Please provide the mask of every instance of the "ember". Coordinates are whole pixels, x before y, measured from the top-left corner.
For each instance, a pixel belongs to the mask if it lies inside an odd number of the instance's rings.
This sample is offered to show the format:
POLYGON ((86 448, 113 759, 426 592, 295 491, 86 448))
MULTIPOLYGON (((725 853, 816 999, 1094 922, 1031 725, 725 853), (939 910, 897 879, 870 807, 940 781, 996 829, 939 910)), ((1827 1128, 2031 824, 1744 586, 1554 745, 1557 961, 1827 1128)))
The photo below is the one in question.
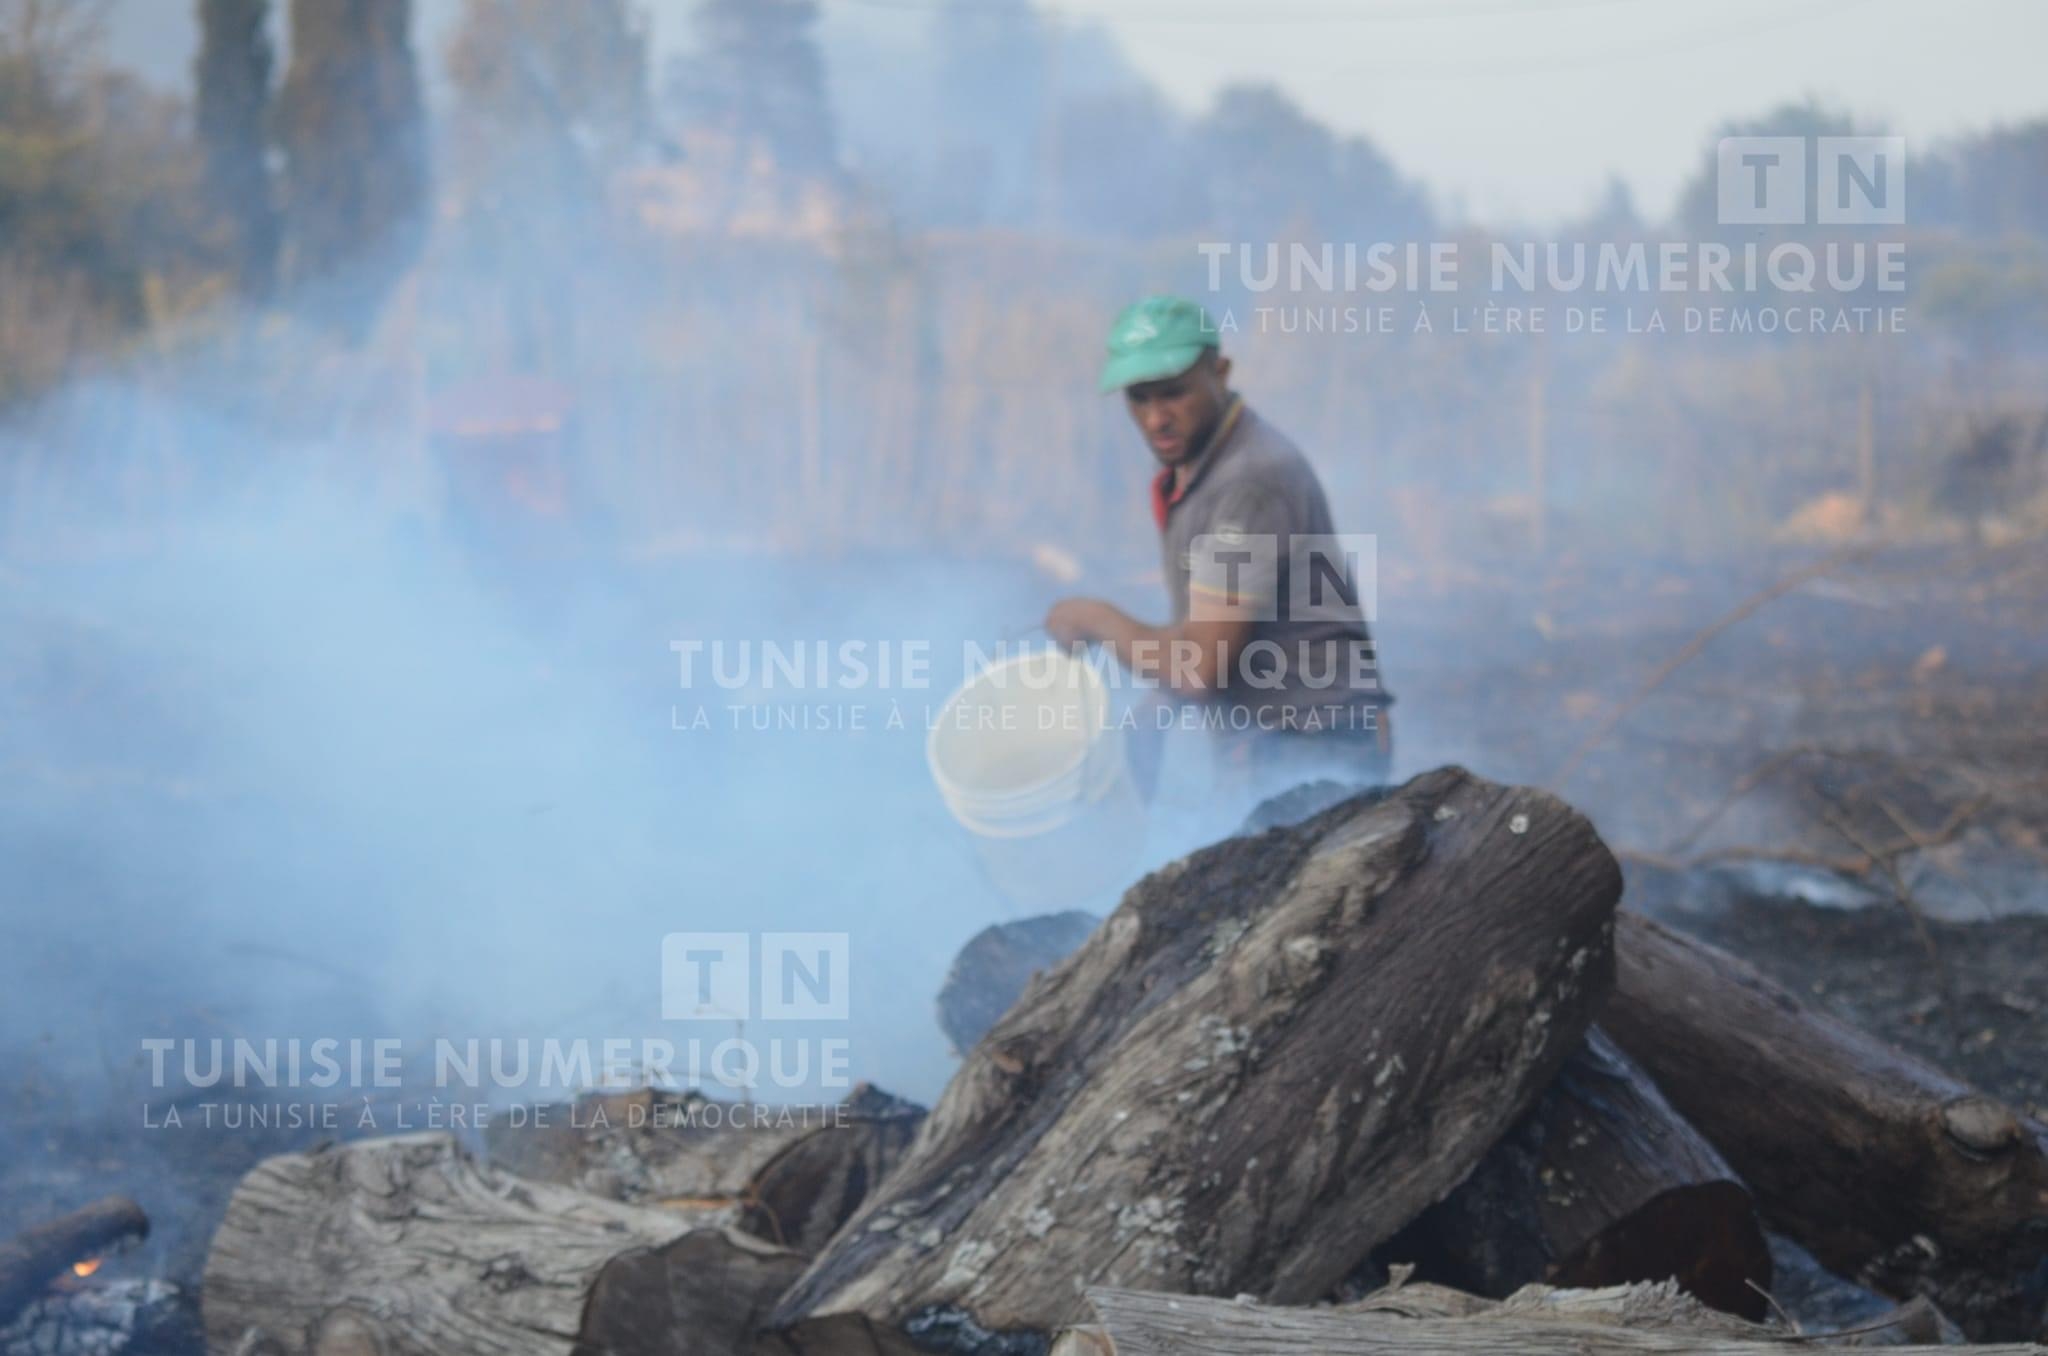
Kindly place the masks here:
POLYGON ((109 1196, 73 1212, 25 1230, 11 1240, 0 1241, 0 1326, 10 1323, 26 1307, 40 1297, 51 1281, 70 1273, 83 1278, 98 1269, 104 1249, 148 1236, 149 1221, 139 1206, 124 1196, 109 1196))

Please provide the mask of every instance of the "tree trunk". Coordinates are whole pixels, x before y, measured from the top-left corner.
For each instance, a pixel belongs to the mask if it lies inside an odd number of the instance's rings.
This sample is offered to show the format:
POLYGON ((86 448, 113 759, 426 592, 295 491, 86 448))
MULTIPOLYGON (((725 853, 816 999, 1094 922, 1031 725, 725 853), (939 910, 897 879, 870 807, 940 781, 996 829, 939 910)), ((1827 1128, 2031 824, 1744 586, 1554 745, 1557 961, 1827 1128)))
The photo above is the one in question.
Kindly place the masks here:
POLYGON ((1304 1302, 1326 1293, 1369 1250, 1455 1184, 1531 1103, 1580 1039, 1608 988, 1618 868, 1585 819, 1553 797, 1440 769, 1393 793, 1366 793, 1294 827, 1221 842, 1142 880, 1075 956, 1042 975, 966 1059, 904 1162, 776 1308, 783 1350, 823 1350, 849 1330, 886 1351, 912 1337, 965 1350, 1012 1330, 1028 1345, 1084 1314, 1083 1287, 1100 1282, 1304 1302))
POLYGON ((1714 1308, 1753 1320, 1764 1318, 1771 1273, 1770 1253, 1748 1192, 1721 1156, 1675 1112, 1646 1076, 1596 1026, 1527 1116, 1489 1152, 1463 1184, 1383 1246, 1382 1255, 1395 1262, 1415 1262, 1424 1276, 1489 1297, 1504 1298, 1527 1283, 1589 1288, 1676 1278, 1686 1292, 1714 1308))
POLYGON ((2048 1129, 1967 1084, 1803 1003, 1737 959, 1630 912, 1619 920, 1617 988, 1601 1024, 1747 1181, 1768 1223, 1802 1243, 1829 1269, 1896 1298, 1925 1293, 1975 1339, 2033 1336, 2042 1324, 2041 1266, 2048 1241, 2048 1129))
MULTIPOLYGON (((1507 1351, 1529 1356, 1767 1356, 1773 1353, 1861 1349, 1863 1333, 1802 1337, 1794 1346, 1784 1330, 1748 1324, 1698 1308, 1668 1287, 1639 1285, 1591 1291, 1533 1289, 1504 1302, 1438 1318, 1433 1300, 1418 1314, 1409 1313, 1399 1294, 1384 1304, 1377 1296, 1352 1307, 1289 1310, 1218 1299, 1107 1289, 1091 1289, 1088 1297, 1100 1316, 1100 1326, 1061 1335, 1051 1356, 1466 1356, 1492 1356, 1507 1351)), ((2040 1356, 2042 1348, 2016 1344, 1973 1349, 1987 1356, 2040 1356)), ((1894 1351, 1935 1356, 1955 1348, 1925 1345, 1893 1347, 1894 1351)))
POLYGON ((81 1209, 29 1229, 0 1245, 0 1324, 6 1323, 43 1292, 48 1283, 79 1262, 87 1261, 125 1241, 145 1237, 150 1229, 147 1217, 135 1202, 123 1196, 108 1196, 81 1209))
POLYGON ((324 1356, 456 1356, 460 1353, 533 1354, 743 1353, 762 1314, 801 1269, 801 1258, 734 1230, 694 1228, 683 1214, 606 1201, 553 1185, 526 1181, 475 1163, 447 1134, 419 1134, 271 1158, 247 1174, 231 1199, 205 1265, 203 1312, 209 1350, 324 1356))

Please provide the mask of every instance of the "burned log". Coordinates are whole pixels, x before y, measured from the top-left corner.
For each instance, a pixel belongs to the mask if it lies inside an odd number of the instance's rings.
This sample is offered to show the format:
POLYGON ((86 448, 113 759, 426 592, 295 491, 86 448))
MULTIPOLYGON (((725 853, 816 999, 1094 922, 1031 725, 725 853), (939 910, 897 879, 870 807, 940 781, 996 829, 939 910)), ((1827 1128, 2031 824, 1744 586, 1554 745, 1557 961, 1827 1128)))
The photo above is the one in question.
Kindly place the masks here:
POLYGON ((440 1356, 469 1351, 504 1353, 741 1353, 769 1304, 802 1269, 800 1257, 733 1229, 697 1228, 677 1212, 623 1205, 545 1183, 528 1182, 477 1163, 447 1135, 430 1133, 367 1141, 266 1160, 247 1175, 232 1196, 205 1265, 202 1315, 212 1351, 440 1356))
POLYGON ((71 1213, 29 1229, 0 1245, 0 1324, 5 1324, 42 1293, 49 1283, 78 1264, 87 1262, 123 1243, 147 1237, 150 1223, 139 1205, 125 1196, 110 1195, 71 1213))
POLYGON ((1764 1318, 1771 1271, 1769 1248, 1749 1193, 1723 1158, 1675 1111, 1637 1066, 1596 1026, 1527 1115, 1489 1151, 1465 1182, 1381 1248, 1389 1261, 1415 1263, 1426 1278, 1499 1299, 1532 1282, 1582 1289, 1675 1278, 1686 1293, 1717 1309, 1753 1320, 1764 1318))
POLYGON ((862 1083, 839 1107, 830 1109, 839 1114, 789 1144, 754 1173, 744 1188, 739 1227, 799 1252, 817 1254, 904 1157, 927 1113, 922 1107, 862 1083))
POLYGON ((815 1253, 902 1157, 926 1112, 917 1105, 862 1083, 840 1104, 824 1106, 771 1106, 714 1101, 697 1093, 650 1088, 587 1095, 572 1106, 532 1108, 518 1121, 500 1117, 487 1128, 484 1141, 490 1162, 529 1180, 550 1182, 614 1200, 692 1212, 700 1223, 731 1223, 778 1244, 815 1253))
POLYGON ((1035 974, 1064 959, 1082 944, 1100 921, 1095 915, 1076 910, 995 924, 981 930, 965 944, 952 962, 937 999, 938 1024, 957 1053, 968 1052, 1009 1008, 1035 974))
POLYGON ((1649 1073, 1675 1108, 1715 1145, 1749 1184, 1768 1223, 1803 1244, 1828 1268, 1897 1299, 1924 1293, 1976 1340, 2033 1336, 2042 1325, 2044 1256, 2048 1256, 2048 1128, 1961 1081, 1801 1002, 1736 958, 1628 912, 1618 920, 1617 988, 1600 1020, 1616 1042, 1649 1073))
POLYGON ((485 1129, 485 1152, 491 1163, 526 1180, 552 1183, 620 1202, 685 1209, 735 1209, 757 1171, 820 1123, 816 1108, 803 1108, 800 1115, 778 1115, 778 1108, 713 1100, 697 1092, 647 1087, 623 1091, 590 1093, 573 1103, 528 1107, 519 1117, 496 1116, 485 1129))
MULTIPOLYGON (((1088 1292, 1100 1324, 1061 1335, 1050 1356, 1282 1356, 1394 1356, 1522 1353, 1533 1356, 1767 1356, 1791 1348, 1784 1330, 1751 1324, 1699 1307, 1669 1285, 1636 1285, 1588 1291, 1532 1287, 1502 1303, 1447 1304, 1433 1295, 1415 1306, 1400 1292, 1340 1308, 1288 1309, 1220 1299, 1098 1288, 1088 1292)), ((1800 1336, 1794 1349, 1800 1352, 1862 1350, 1868 1331, 1800 1336)), ((2043 1356, 2044 1348, 2023 1343, 1975 1348, 1987 1356, 2043 1356)), ((1906 1345, 1892 1350, 1934 1356, 1952 1349, 1937 1345, 1906 1345)))
POLYGON ((1618 1325, 1640 1331, 1659 1330, 1758 1340, 1779 1340, 1797 1334, 1802 1342, 1822 1338, 1836 1346, 1956 1345, 1963 1339, 1932 1304, 1921 1297, 1907 1305, 1869 1315, 1856 1322, 1791 1329, 1761 1325, 1711 1309, 1673 1282, 1635 1283, 1588 1289, 1560 1288, 1532 1283, 1497 1301, 1431 1283, 1408 1284, 1409 1268, 1395 1267, 1392 1283, 1341 1311, 1389 1313, 1416 1319, 1484 1317, 1618 1325))
POLYGON ((828 1351, 836 1341, 868 1341, 881 1351, 1016 1332, 1026 1347, 1083 1314, 1082 1287, 1098 1282, 1307 1301, 1322 1295, 1374 1246, 1455 1184, 1532 1102, 1583 1034, 1607 987, 1618 868, 1585 819, 1554 797, 1445 768, 1386 796, 1356 797, 1296 826, 1218 843, 1141 881, 1077 954, 1037 979, 968 1057, 896 1173, 848 1224, 776 1308, 776 1350, 828 1351))

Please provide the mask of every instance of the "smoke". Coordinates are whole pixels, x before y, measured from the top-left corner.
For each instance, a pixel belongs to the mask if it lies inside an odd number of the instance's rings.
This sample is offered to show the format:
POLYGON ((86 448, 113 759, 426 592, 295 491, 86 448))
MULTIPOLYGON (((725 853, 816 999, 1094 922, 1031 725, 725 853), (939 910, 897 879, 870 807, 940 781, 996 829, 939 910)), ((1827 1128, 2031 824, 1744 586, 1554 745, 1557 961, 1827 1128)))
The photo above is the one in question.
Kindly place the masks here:
MULTIPOLYGON (((949 960, 976 930, 1019 913, 1039 866, 1028 851, 995 861, 949 816, 925 769, 924 722, 963 676, 966 650, 1024 641, 1058 596, 1091 592, 1147 619, 1165 616, 1142 445, 1092 382, 1104 324, 1132 294, 1173 287, 1233 312, 1238 385, 1321 469, 1340 531, 1380 535, 1381 647, 1402 775, 1453 758, 1490 775, 1536 780, 1649 669, 1761 582, 1783 518, 1876 464, 1881 494, 1909 503, 1958 409, 2028 389, 2032 358, 1992 354, 1964 392, 1939 375, 1945 340, 1636 335, 1621 328, 1577 337, 1452 328, 1451 310, 1486 306, 1484 234, 1468 232, 1466 287, 1443 298, 1210 285, 1200 244, 1422 239, 1425 197, 1361 141, 1338 139, 1272 96, 1244 93, 1201 120, 1162 109, 1086 48, 1060 54, 1068 106, 1037 89, 1047 119, 1134 140, 1100 157, 984 106, 979 179, 956 179, 946 144, 916 140, 947 81, 923 68, 873 81, 842 132, 865 181, 803 180, 704 136, 674 154, 560 127, 479 150, 443 130, 434 231, 360 348, 342 347, 311 296, 291 315, 220 310, 164 330, 0 423, 0 878, 8 882, 0 972, 0 1056, 62 1093, 47 1104, 129 1133, 190 1089, 153 1087, 144 1040, 396 1039, 415 1055, 445 1040, 846 1040, 850 1075, 929 1102, 955 1067, 931 1011, 949 960), (664 1019, 663 938, 673 933, 845 933, 850 1020, 664 1019), (675 642, 924 649, 923 680, 842 688, 682 684, 675 642), (1241 171, 1214 219, 1181 170, 1212 161, 1194 136, 1217 138, 1241 171)), ((1801 734, 1789 704, 1746 700, 1763 644, 1695 670, 1719 685, 1643 720, 1677 754, 1571 788, 1619 838, 1668 833, 1677 786, 1722 788, 1741 772, 1701 751, 1801 734)), ((1202 738, 1176 738, 1129 863, 1129 877, 1235 828, 1268 785, 1213 789, 1202 738)), ((1860 653, 1910 665, 1922 641, 1891 617, 1860 653)), ((1004 55, 959 32, 957 87, 1004 55)), ((1824 648, 1840 613, 1810 604, 1802 637, 1824 648)), ((1597 228, 1627 240, 1656 234, 1621 211, 1597 228)), ((1112 908, 1114 889, 1034 906, 1112 908)), ((492 1098, 563 1097, 567 1088, 502 1087, 492 1098)), ((1556 323, 1584 297, 1540 295, 1556 323)), ((757 1089, 769 1101, 819 1095, 810 1087, 757 1089)), ((922 37, 877 44, 928 58, 922 37)), ((2019 504, 2001 481, 1977 500, 2019 504)))
MULTIPOLYGON (((232 482, 131 504, 96 487, 142 468, 101 454, 45 483, 6 556, 0 865, 14 885, 0 997, 7 1031, 72 1076, 97 1084, 109 1063, 122 1072, 114 1107, 132 1118, 143 1039, 718 1037, 730 1032, 661 1022, 661 939, 667 932, 846 932, 851 944, 851 1072, 910 1096, 932 1098, 952 1068, 930 1011, 946 962, 971 933, 1017 911, 939 802, 924 768, 923 727, 975 653, 1029 630, 1059 587, 1021 562, 676 553, 636 559, 603 540, 572 562, 537 560, 395 512, 344 470, 364 449, 278 441, 110 379, 72 389, 37 414, 38 437, 68 444, 83 428, 127 425, 239 473, 232 482), (729 688, 682 684, 673 641, 921 650, 929 668, 875 692, 775 688, 758 669, 729 688)), ((1150 862, 1184 851, 1198 827, 1157 825, 1150 862)), ((194 392, 227 375, 198 368, 182 375, 194 392)))

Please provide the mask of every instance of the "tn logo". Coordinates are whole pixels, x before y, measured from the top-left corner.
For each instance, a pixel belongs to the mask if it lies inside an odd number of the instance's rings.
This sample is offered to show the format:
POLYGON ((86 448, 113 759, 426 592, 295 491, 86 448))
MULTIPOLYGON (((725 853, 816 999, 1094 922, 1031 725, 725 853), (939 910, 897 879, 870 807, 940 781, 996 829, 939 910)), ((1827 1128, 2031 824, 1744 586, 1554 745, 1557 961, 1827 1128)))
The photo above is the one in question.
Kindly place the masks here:
POLYGON ((757 941, 748 934, 679 932, 665 935, 662 942, 662 1018, 669 1020, 847 1020, 849 1013, 849 937, 846 933, 762 932, 757 941))
POLYGON ((1806 224, 1809 219, 1809 182, 1812 186, 1812 220, 1821 225, 1896 225, 1905 221, 1905 137, 1893 136, 1818 136, 1811 139, 1813 171, 1809 173, 1809 139, 1801 136, 1739 136, 1723 138, 1717 146, 1717 221, 1724 225, 1767 225, 1806 224))
POLYGON ((1189 616, 1196 621, 1213 619, 1369 622, 1377 619, 1377 538, 1371 534, 1258 534, 1227 526, 1194 538, 1187 553, 1189 616))

